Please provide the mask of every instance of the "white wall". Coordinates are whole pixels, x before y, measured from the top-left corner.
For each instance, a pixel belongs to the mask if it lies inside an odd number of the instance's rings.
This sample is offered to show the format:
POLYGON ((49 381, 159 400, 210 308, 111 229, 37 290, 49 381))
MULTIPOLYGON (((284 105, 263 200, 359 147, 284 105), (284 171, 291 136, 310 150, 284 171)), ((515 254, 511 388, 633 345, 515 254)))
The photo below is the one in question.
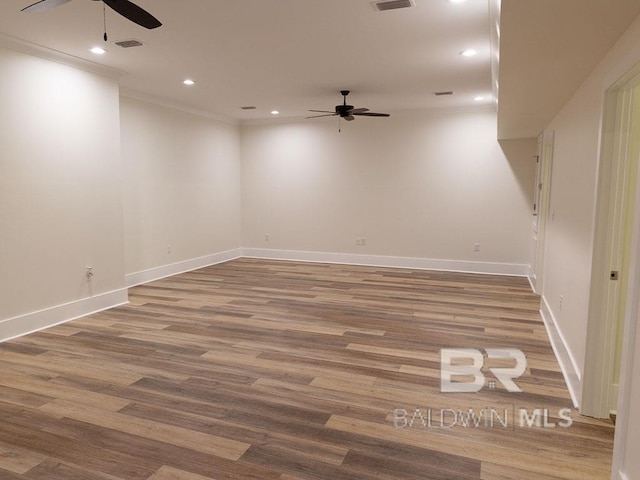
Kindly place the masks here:
POLYGON ((496 140, 496 115, 492 111, 483 111, 400 116, 383 119, 362 118, 350 123, 342 122, 342 134, 335 119, 308 120, 289 123, 249 125, 242 128, 243 188, 242 208, 243 228, 243 248, 327 252, 528 265, 536 146, 535 140, 515 141, 504 145, 507 157, 496 140), (356 238, 366 238, 366 247, 356 247, 356 238), (473 243, 480 243, 480 252, 474 252, 473 243))
POLYGON ((592 251, 597 164, 602 100, 601 93, 597 90, 577 95, 558 116, 548 129, 555 132, 549 212, 549 220, 546 232, 546 249, 543 297, 549 306, 567 343, 580 377, 584 363, 592 251))
MULTIPOLYGON (((120 147, 118 89, 116 81, 81 70, 0 48, 0 218, 0 339, 39 327, 39 321, 29 316, 34 312, 121 290, 124 286, 124 262, 122 224, 120 147), (94 267, 95 275, 90 283, 85 275, 85 266, 94 267)), ((125 292, 118 299, 127 299, 125 292)))
POLYGON ((543 296, 549 305, 566 340, 581 375, 584 363, 589 289, 594 229, 594 212, 596 197, 596 181, 598 168, 599 144, 604 93, 608 80, 626 73, 621 67, 624 57, 640 47, 636 44, 640 39, 640 23, 636 21, 626 36, 608 55, 546 129, 555 133, 555 142, 550 205, 550 222, 548 226, 545 276, 543 296), (562 311, 559 306, 561 294, 564 298, 562 311))
MULTIPOLYGON (((548 225, 547 250, 543 296, 549 307, 557 327, 564 339, 564 347, 573 356, 577 376, 582 378, 584 366, 592 250, 600 133, 604 93, 613 83, 640 62, 640 17, 633 24, 546 129, 555 132, 555 146, 553 166, 550 211, 555 213, 555 220, 548 225), (559 305, 560 295, 564 296, 562 310, 559 305)), ((628 438, 617 442, 616 451, 627 463, 621 466, 630 480, 640 478, 640 466, 636 463, 640 449, 640 436, 637 428, 630 428, 628 438), (619 453, 627 452, 626 456, 619 453)), ((640 404, 637 367, 630 389, 621 393, 626 396, 629 404, 635 406, 640 404)), ((618 411, 619 422, 630 422, 629 416, 638 414, 630 411, 618 411)), ((636 349, 636 359, 625 359, 631 362, 638 362, 636 349)))
POLYGON ((240 139, 239 126, 147 103, 127 97, 121 97, 122 152, 124 169, 124 211, 125 267, 128 285, 227 259, 223 252, 238 250, 230 256, 240 255, 240 139))
POLYGON ((127 301, 125 286, 240 256, 240 126, 120 97, 117 80, 1 47, 0 54, 0 204, 0 341, 127 301), (87 266, 93 267, 94 276, 89 281, 84 273, 87 266))

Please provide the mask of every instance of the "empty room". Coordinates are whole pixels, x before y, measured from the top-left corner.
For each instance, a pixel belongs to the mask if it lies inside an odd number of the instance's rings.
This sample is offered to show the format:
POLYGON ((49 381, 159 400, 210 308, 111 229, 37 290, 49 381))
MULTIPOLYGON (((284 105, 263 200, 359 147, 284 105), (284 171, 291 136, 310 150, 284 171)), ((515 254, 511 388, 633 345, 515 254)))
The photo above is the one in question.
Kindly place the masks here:
POLYGON ((104 0, 6 0, 0 3, 0 480, 640 480, 640 193, 640 3, 636 0, 104 0))

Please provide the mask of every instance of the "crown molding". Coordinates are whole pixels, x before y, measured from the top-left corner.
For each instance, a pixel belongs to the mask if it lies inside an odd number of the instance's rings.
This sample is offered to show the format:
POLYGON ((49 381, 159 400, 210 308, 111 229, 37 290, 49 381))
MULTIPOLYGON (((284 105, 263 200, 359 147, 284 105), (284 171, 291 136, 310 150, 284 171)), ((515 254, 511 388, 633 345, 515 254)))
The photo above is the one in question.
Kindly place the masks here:
POLYGON ((112 79, 119 80, 126 72, 86 60, 57 50, 4 34, 0 33, 0 47, 10 50, 79 69, 92 73, 104 76, 112 79))
POLYGON ((174 110, 226 123, 236 126, 240 126, 240 121, 223 115, 217 114, 203 110, 192 108, 165 98, 152 95, 135 90, 120 86, 120 95, 131 99, 174 110))

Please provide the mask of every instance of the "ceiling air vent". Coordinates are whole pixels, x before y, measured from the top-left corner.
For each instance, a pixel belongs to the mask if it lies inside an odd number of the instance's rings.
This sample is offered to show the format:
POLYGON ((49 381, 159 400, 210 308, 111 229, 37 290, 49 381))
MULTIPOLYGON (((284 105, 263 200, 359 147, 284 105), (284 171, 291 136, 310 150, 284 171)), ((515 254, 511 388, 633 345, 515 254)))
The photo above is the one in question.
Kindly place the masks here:
POLYGON ((143 43, 137 40, 133 39, 129 40, 127 40, 119 41, 115 42, 115 44, 123 48, 127 48, 138 47, 143 45, 143 43))
POLYGON ((377 1, 372 3, 373 7, 378 11, 385 11, 411 7, 415 6, 414 0, 383 0, 381 1, 377 1))
POLYGON ((441 91, 433 93, 435 94, 433 95, 437 96, 444 96, 453 95, 454 93, 454 91, 441 91))
POLYGON ((244 107, 239 107, 243 110, 254 110, 257 108, 254 106, 242 106, 244 107))

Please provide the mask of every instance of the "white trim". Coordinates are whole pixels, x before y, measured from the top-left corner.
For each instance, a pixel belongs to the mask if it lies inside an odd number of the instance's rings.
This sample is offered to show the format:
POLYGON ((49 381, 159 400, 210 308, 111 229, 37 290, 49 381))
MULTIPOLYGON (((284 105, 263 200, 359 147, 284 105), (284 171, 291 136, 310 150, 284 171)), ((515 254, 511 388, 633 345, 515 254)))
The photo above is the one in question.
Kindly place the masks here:
POLYGON ((627 475, 621 471, 618 471, 617 474, 616 480, 629 480, 627 475))
POLYGON ((171 276, 214 265, 238 258, 242 255, 242 250, 238 248, 183 261, 129 274, 125 274, 125 286, 131 287, 157 280, 171 276))
POLYGON ((581 379, 581 374, 571 350, 546 299, 543 294, 542 299, 540 313, 542 318, 553 350, 562 372, 575 408, 580 407, 581 379))
POLYGON ((499 72, 500 32, 501 0, 489 0, 488 4, 489 8, 490 32, 490 44, 491 66, 491 74, 494 112, 497 110, 499 94, 499 72))
POLYGON ((526 277, 529 270, 529 265, 519 264, 450 260, 422 258, 355 254, 331 252, 322 252, 249 248, 242 248, 242 257, 309 262, 346 264, 370 266, 404 268, 435 270, 470 273, 516 276, 526 277))
POLYGON ((538 290, 536 288, 536 282, 537 278, 534 271, 532 266, 529 266, 527 276, 527 278, 531 287, 532 291, 537 294, 539 294, 538 290))
POLYGON ((602 94, 602 99, 596 191, 594 214, 594 232, 592 240, 591 274, 589 292, 589 308, 587 324, 586 352, 584 366, 585 375, 582 396, 582 414, 599 418, 607 418, 613 407, 612 400, 613 368, 616 357, 616 337, 621 315, 625 314, 619 299, 627 293, 620 291, 621 283, 609 281, 609 271, 621 269, 624 275, 623 255, 625 236, 629 234, 625 210, 631 211, 632 205, 628 205, 628 188, 638 189, 637 184, 632 186, 627 175, 632 164, 637 159, 631 158, 630 143, 632 138, 633 106, 634 92, 640 81, 640 67, 636 66, 602 94))
MULTIPOLYGON (((610 409, 610 414, 617 415, 617 408, 619 397, 620 387, 619 383, 614 383, 612 385, 612 394, 611 392, 612 398, 612 405, 614 405, 614 407, 610 409)), ((615 382, 618 382, 618 380, 615 380, 615 382)))
MULTIPOLYGON (((386 121, 393 121, 393 119, 403 117, 441 117, 445 115, 492 113, 496 113, 496 107, 495 102, 490 104, 473 105, 449 107, 437 107, 403 110, 387 110, 393 116, 386 121)), ((307 118, 301 115, 283 116, 279 114, 277 117, 265 118, 246 119, 240 121, 240 126, 245 127, 268 125, 299 123, 307 118)), ((318 121, 317 124, 322 125, 323 121, 318 121)), ((330 124, 328 121, 323 123, 330 124)))
POLYGON ((127 289, 120 289, 48 308, 38 311, 0 321, 0 342, 6 341, 32 333, 79 318, 128 303, 128 296, 127 289))
POLYGON ((179 103, 167 99, 131 89, 126 87, 120 86, 120 96, 161 107, 206 118, 236 126, 240 126, 240 120, 235 119, 219 114, 217 114, 200 109, 189 107, 179 103))
MULTIPOLYGON (((640 195, 636 195, 635 203, 633 211, 632 250, 629 265, 629 273, 624 325, 624 336, 621 357, 621 368, 619 380, 619 391, 617 409, 617 425, 615 430, 613 458, 613 471, 618 471, 619 478, 626 480, 626 475, 620 469, 625 468, 626 459, 638 453, 627 445, 629 429, 636 427, 630 425, 628 420, 631 411, 635 406, 636 399, 632 397, 634 382, 638 381, 637 373, 634 369, 634 364, 640 352, 636 352, 636 340, 640 326, 640 246, 638 242, 640 235, 640 195)), ((636 180, 636 190, 640 193, 640 169, 638 169, 636 180)))
POLYGON ((536 294, 542 294, 544 287, 545 260, 547 248, 547 227, 549 215, 551 187, 552 179, 552 168, 554 151, 555 131, 551 130, 547 130, 538 137, 537 150, 538 160, 536 176, 536 191, 538 192, 536 200, 537 204, 537 216, 534 216, 533 227, 533 248, 531 261, 532 263, 531 267, 533 280, 533 289, 536 294))
MULTIPOLYGON (((125 275, 125 284, 127 288, 201 268, 222 263, 242 257, 298 261, 406 268, 527 277, 529 265, 402 257, 338 253, 261 249, 237 249, 230 250, 125 275)), ((0 342, 19 337, 101 311, 128 303, 127 289, 126 288, 93 296, 20 316, 0 321, 0 342)))
POLYGON ((79 69, 88 72, 105 76, 112 79, 119 80, 125 73, 124 71, 109 67, 96 63, 59 51, 37 44, 4 34, 0 33, 0 47, 39 58, 79 69))

